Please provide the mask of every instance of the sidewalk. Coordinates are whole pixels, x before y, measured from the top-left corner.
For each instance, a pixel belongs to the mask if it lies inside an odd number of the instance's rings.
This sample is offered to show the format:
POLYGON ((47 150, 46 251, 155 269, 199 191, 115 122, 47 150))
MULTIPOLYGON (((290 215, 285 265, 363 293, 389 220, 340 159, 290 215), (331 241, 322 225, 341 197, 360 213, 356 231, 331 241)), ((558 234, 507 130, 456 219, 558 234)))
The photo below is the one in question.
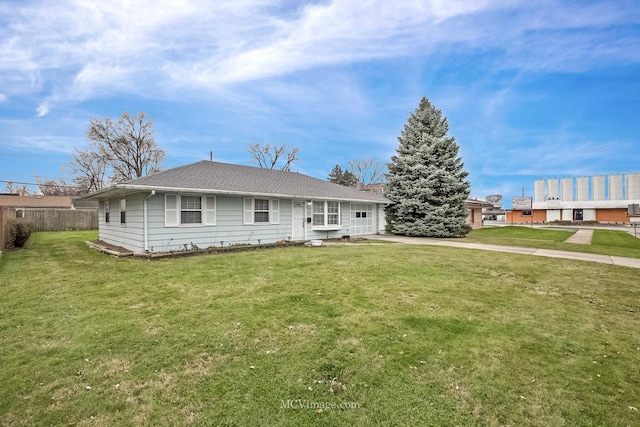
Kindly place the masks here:
POLYGON ((563 242, 569 243, 578 244, 590 245, 592 240, 593 234, 593 229, 578 229, 574 234, 563 242))
POLYGON ((561 225, 550 223, 542 223, 540 224, 536 223, 532 225, 526 224, 514 224, 501 221, 484 221, 484 226, 491 227, 496 227, 515 226, 548 229, 554 229, 572 231, 583 229, 598 230, 602 230, 623 231, 637 238, 640 238, 640 229, 637 229, 633 226, 628 224, 624 225, 598 224, 581 225, 565 224, 561 225))
POLYGON ((362 237, 374 240, 382 240, 399 243, 410 244, 453 247, 482 250, 502 252, 557 258, 603 263, 640 269, 640 258, 631 258, 576 252, 505 246, 462 242, 432 238, 424 238, 389 235, 371 235, 362 237))

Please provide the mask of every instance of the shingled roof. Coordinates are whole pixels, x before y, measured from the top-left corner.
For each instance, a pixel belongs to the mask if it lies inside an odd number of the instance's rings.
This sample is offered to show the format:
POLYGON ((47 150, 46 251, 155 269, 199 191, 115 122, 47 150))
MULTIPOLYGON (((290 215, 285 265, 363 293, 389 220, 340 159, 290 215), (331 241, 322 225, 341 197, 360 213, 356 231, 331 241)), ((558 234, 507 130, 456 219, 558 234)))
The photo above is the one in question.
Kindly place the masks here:
POLYGON ((389 201, 380 195, 357 190, 295 172, 284 171, 209 161, 200 161, 124 182, 84 197, 88 199, 100 199, 142 190, 215 193, 242 195, 255 195, 288 198, 306 198, 336 200, 359 200, 371 202, 388 203, 389 201))

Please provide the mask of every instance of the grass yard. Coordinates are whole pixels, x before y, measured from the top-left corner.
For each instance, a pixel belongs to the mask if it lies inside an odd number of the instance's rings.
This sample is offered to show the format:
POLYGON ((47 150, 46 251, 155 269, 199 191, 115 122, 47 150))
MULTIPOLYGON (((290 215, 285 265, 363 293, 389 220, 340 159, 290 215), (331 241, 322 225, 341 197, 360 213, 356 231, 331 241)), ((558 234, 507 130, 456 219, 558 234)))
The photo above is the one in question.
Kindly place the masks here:
POLYGON ((554 229, 531 228, 522 226, 506 226, 502 227, 489 227, 473 230, 464 238, 455 240, 498 245, 527 247, 608 255, 635 258, 640 258, 640 239, 624 231, 608 230, 594 230, 592 245, 571 244, 563 242, 574 233, 573 232, 554 229))
POLYGON ((259 425, 282 426, 323 425, 465 425, 623 426, 640 424, 640 287, 636 269, 601 264, 454 248, 391 244, 387 245, 287 248, 156 261, 111 258, 85 246, 84 241, 97 238, 93 232, 34 233, 24 250, 5 253, 0 261, 0 424, 7 426, 69 425, 82 426, 140 425, 259 425))

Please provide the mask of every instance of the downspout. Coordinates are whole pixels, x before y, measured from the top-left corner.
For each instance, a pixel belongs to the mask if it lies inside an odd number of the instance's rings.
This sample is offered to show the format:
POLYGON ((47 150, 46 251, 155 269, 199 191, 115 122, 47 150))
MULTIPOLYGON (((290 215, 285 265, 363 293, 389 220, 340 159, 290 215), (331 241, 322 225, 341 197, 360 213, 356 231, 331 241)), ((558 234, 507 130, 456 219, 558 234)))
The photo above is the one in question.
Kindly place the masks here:
POLYGON ((148 210, 147 203, 150 198, 155 195, 155 190, 152 190, 150 194, 144 199, 143 204, 143 230, 144 244, 144 248, 145 252, 148 252, 148 210))

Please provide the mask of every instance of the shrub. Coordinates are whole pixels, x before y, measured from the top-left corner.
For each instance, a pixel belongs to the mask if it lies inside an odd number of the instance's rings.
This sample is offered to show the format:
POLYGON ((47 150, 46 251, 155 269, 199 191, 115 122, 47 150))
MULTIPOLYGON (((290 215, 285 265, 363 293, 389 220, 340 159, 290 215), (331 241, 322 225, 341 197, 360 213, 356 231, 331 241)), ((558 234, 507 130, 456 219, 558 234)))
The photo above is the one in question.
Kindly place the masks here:
POLYGON ((18 248, 23 247, 30 236, 35 227, 35 222, 31 219, 18 218, 9 220, 7 224, 8 232, 8 237, 7 248, 18 248))

